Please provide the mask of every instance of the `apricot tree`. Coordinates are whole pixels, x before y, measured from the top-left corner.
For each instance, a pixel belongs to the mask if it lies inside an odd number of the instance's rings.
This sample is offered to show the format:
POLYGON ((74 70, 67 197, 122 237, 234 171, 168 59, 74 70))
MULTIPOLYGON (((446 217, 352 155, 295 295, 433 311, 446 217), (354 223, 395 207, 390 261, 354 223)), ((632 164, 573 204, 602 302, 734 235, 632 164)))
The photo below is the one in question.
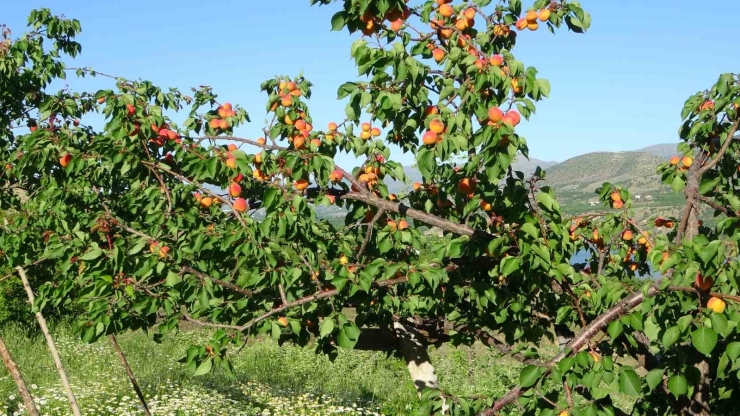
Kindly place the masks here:
MULTIPOLYGON (((313 125, 309 102, 312 84, 304 77, 277 76, 261 84, 269 120, 262 138, 236 137, 233 129, 251 120, 243 107, 220 101, 212 89, 203 85, 188 92, 161 88, 147 81, 106 75, 90 68, 69 68, 63 60, 82 51, 73 38, 81 29, 80 22, 53 16, 48 9, 30 13, 30 32, 14 40, 6 29, 0 48, 0 142, 3 158, 0 247, 5 265, 53 276, 39 286, 35 308, 85 305, 77 329, 85 342, 129 330, 153 330, 158 340, 177 330, 182 321, 217 329, 208 344, 192 346, 183 361, 197 376, 216 369, 233 373, 228 353, 257 333, 305 345, 313 336, 318 351, 330 354, 384 337, 394 329, 420 392, 419 414, 495 414, 502 411, 538 415, 703 414, 730 412, 740 364, 737 243, 738 237, 738 105, 740 97, 737 74, 723 74, 712 88, 690 97, 683 108, 679 150, 684 161, 659 166, 665 182, 687 196, 682 218, 658 218, 659 234, 632 220, 629 190, 606 183, 598 192, 606 210, 574 219, 565 217, 541 170, 528 177, 512 168, 512 160, 529 155, 526 142, 515 126, 534 115, 536 102, 550 95, 550 83, 512 54, 521 32, 567 28, 580 34, 590 26, 590 17, 575 1, 460 1, 344 0, 330 27, 363 35, 350 46, 361 80, 340 84, 337 98, 347 100, 346 113, 325 128, 313 125), (518 385, 503 396, 460 397, 440 387, 429 363, 416 361, 424 337, 462 345, 479 341, 525 362, 518 385), (404 181, 404 168, 391 158, 390 144, 414 155, 424 179, 405 195, 389 193, 389 180, 404 181), (110 77, 113 87, 95 92, 49 91, 49 82, 69 75, 110 77), (315 206, 333 204, 346 208, 345 226, 337 227, 317 216, 315 206), (697 209, 703 203, 713 208, 719 221, 712 229, 698 224, 697 209), (548 354, 541 341, 561 335, 569 338, 556 355, 548 354), (362 161, 357 167, 338 166, 333 159, 342 152, 362 161), (106 117, 103 126, 86 125, 79 120, 95 111, 106 117), (424 228, 442 230, 445 240, 430 239, 424 228), (574 262, 574 254, 585 251, 591 256, 585 263, 574 262), (356 318, 348 319, 345 307, 355 308, 356 318), (661 275, 653 279, 637 278, 652 271, 661 275)), ((330 4, 332 0, 310 0, 311 4, 330 4)))

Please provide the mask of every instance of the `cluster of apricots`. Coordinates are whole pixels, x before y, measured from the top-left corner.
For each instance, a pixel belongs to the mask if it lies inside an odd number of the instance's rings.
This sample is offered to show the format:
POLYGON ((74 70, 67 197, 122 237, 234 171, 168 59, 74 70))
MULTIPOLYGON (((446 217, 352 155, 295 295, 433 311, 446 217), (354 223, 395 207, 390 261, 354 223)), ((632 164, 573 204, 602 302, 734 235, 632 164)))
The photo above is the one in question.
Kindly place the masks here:
POLYGON ((538 20, 541 22, 546 22, 549 20, 551 13, 549 9, 542 9, 538 11, 536 10, 530 10, 522 17, 516 21, 515 26, 519 31, 526 29, 533 31, 537 30, 539 26, 538 20))
POLYGON ((620 192, 616 191, 615 191, 610 194, 611 204, 612 208, 616 209, 620 209, 623 208, 624 204, 623 200, 622 200, 620 192))
POLYGON ((215 130, 224 130, 228 129, 229 125, 227 119, 236 115, 230 103, 224 103, 223 105, 219 106, 217 110, 218 114, 218 118, 214 118, 209 121, 209 126, 215 130))
POLYGON ((152 254, 156 254, 160 257, 162 258, 166 258, 168 254, 169 250, 169 246, 162 245, 158 242, 155 241, 150 244, 150 251, 152 254))
POLYGON ((521 121, 521 117, 519 113, 514 110, 510 110, 505 113, 498 107, 493 107, 488 110, 488 125, 496 127, 498 126, 498 123, 502 123, 506 124, 511 127, 517 126, 521 121))
POLYGON ((361 125, 360 139, 364 140, 368 140, 373 137, 377 137, 381 135, 381 131, 378 127, 374 127, 369 123, 364 121, 361 125))
POLYGON ((670 165, 675 166, 682 170, 685 170, 690 168, 693 162, 693 158, 690 156, 684 156, 682 157, 678 156, 674 156, 669 159, 670 165))
POLYGON ((397 230, 402 231, 409 228, 409 223, 405 220, 403 219, 397 222, 391 219, 386 219, 384 222, 385 226, 389 227, 391 231, 395 231, 397 230))
POLYGON ((674 226, 674 221, 670 220, 659 217, 654 221, 655 226, 658 227, 673 228, 674 226))
MULTIPOLYGON (((404 7, 403 10, 397 9, 390 10, 384 15, 384 20, 389 22, 391 31, 397 32, 401 30, 405 22, 410 16, 411 12, 408 7, 404 7)), ((382 23, 381 21, 377 19, 370 12, 366 12, 360 19, 364 26, 360 29, 364 36, 370 36, 376 33, 382 23)))

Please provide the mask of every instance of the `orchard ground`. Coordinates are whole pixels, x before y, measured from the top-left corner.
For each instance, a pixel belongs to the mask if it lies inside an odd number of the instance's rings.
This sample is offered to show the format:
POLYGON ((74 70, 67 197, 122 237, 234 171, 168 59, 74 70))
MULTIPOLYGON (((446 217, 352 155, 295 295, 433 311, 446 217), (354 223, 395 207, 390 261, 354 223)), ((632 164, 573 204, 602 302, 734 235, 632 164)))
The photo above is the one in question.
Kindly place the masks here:
MULTIPOLYGON (((178 361, 191 343, 206 341, 210 335, 208 331, 196 329, 182 332, 159 345, 141 332, 122 334, 119 341, 144 391, 153 415, 406 415, 417 397, 403 360, 380 352, 341 350, 334 363, 325 356, 315 355, 312 345, 302 348, 287 344, 279 346, 270 339, 256 338, 234 356, 238 379, 234 380, 217 373, 201 377, 191 377, 178 361)), ((111 346, 105 339, 95 344, 85 344, 75 339, 68 327, 60 324, 54 332, 84 415, 137 415, 137 400, 111 346)), ((521 364, 511 359, 498 356, 480 345, 471 349, 446 346, 430 352, 444 387, 461 394, 502 394, 517 383, 521 364)), ((17 360, 43 415, 68 415, 69 409, 42 337, 28 337, 17 327, 4 329, 0 332, 17 360)), ((0 416, 13 414, 20 402, 15 386, 3 367, 0 376, 0 416)))

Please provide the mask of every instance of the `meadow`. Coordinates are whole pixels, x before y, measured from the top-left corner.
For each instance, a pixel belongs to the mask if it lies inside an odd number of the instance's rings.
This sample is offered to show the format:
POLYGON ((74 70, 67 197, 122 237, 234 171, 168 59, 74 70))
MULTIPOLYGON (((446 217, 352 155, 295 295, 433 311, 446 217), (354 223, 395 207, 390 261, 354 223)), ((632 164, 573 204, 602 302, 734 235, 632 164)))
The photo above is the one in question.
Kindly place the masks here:
MULTIPOLYGON (((316 356, 312 346, 300 347, 287 344, 281 346, 269 339, 255 338, 233 357, 236 373, 235 380, 218 373, 193 378, 177 360, 183 356, 188 346, 207 339, 210 332, 198 329, 181 332, 159 344, 142 332, 122 334, 117 338, 143 390, 153 415, 401 415, 410 414, 417 399, 403 360, 382 352, 342 350, 333 363, 325 356, 316 356)), ((111 345, 106 338, 94 344, 86 344, 77 339, 67 325, 57 325, 54 334, 83 415, 125 416, 142 414, 136 397, 111 345)), ((459 395, 487 394, 495 397, 504 393, 518 382, 520 364, 482 346, 456 347, 446 345, 439 348, 430 347, 430 354, 443 387, 459 395)), ((28 335, 22 328, 9 326, 0 329, 0 335, 4 338, 22 371, 42 415, 66 415, 71 414, 45 343, 40 335, 28 335)), ((25 414, 17 391, 6 370, 0 366, 0 416, 25 414)))

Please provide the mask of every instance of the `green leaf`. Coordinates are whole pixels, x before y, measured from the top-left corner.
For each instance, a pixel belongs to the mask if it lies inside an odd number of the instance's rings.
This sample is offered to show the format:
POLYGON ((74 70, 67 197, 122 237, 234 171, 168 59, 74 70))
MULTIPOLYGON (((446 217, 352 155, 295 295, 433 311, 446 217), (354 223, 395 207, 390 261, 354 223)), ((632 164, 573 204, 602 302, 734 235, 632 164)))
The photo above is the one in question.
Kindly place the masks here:
POLYGON ((520 386, 525 388, 534 385, 538 381, 542 374, 542 370, 540 367, 533 365, 529 365, 522 369, 520 374, 520 378, 519 382, 520 386))
POLYGON ((688 390, 688 384, 686 378, 682 375, 674 375, 669 377, 667 382, 669 390, 677 397, 681 396, 686 394, 688 390))
POLYGON ((320 337, 324 337, 332 333, 334 329, 334 324, 333 319, 328 318, 323 320, 321 325, 320 332, 320 337))
POLYGON ((671 347, 678 339, 680 335, 679 327, 674 326, 667 329, 662 338, 662 343, 666 349, 671 347))
POLYGON ((213 364, 212 358, 208 358, 207 360, 201 363, 195 371, 193 375, 196 376, 204 375, 210 372, 213 364))
POLYGON ((79 260, 87 261, 96 259, 97 258, 101 256, 103 252, 100 248, 96 247, 79 258, 79 260))
POLYGON ((662 382, 663 378, 663 369, 653 369, 645 377, 649 387, 651 391, 662 382))
POLYGON ((170 271, 167 275, 165 283, 166 286, 174 286, 182 281, 182 280, 181 276, 176 273, 170 271))
POLYGON ((640 395, 641 385, 640 377, 637 374, 632 368, 622 367, 619 378, 619 386, 621 392, 630 396, 636 397, 640 395))
POLYGON ((331 19, 332 31, 340 31, 346 24, 346 14, 344 11, 340 11, 333 15, 331 19))
POLYGON ((705 355, 709 356, 716 345, 718 339, 718 335, 712 328, 703 327, 695 330, 691 335, 692 343, 697 350, 705 355))
POLYGON ((147 242, 144 240, 145 241, 141 241, 129 250, 128 253, 129 255, 133 255, 138 253, 145 247, 147 242))
POLYGON ((619 320, 618 320, 611 322, 608 326, 607 331, 612 339, 615 339, 622 333, 623 329, 623 323, 619 320))
POLYGON ((727 345, 726 351, 728 356, 733 362, 737 360, 740 355, 740 342, 731 342, 731 343, 727 345))

